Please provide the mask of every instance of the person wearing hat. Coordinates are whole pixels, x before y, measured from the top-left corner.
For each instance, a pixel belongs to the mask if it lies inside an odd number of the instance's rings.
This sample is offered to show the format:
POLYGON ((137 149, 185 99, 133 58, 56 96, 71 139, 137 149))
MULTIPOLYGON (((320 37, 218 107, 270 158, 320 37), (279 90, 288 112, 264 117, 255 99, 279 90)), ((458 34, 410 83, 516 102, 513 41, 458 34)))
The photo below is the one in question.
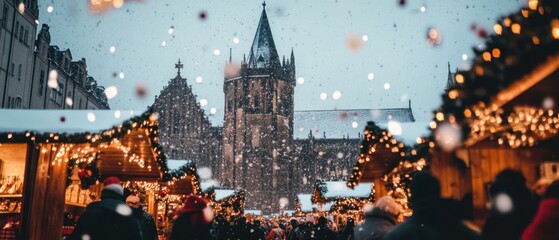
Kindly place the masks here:
POLYGON ((213 221, 213 214, 212 210, 204 199, 198 196, 191 195, 186 198, 185 203, 178 218, 177 219, 174 224, 171 233, 170 240, 197 240, 216 239, 210 234, 212 219, 213 221))
POLYGON ((383 240, 403 240, 407 239, 424 240, 444 240, 448 239, 461 240, 475 240, 480 239, 480 235, 467 227, 462 223, 460 214, 456 214, 459 210, 459 203, 455 200, 441 198, 440 188, 440 184, 439 180, 427 172, 419 172, 414 174, 410 186, 411 197, 410 200, 410 206, 413 211, 413 215, 405 222, 397 226, 385 235, 383 240))
POLYGON ((123 188, 120 184, 120 180, 116 177, 108 177, 103 181, 104 187, 101 193, 101 200, 91 203, 87 206, 85 211, 80 217, 70 238, 70 239, 75 240, 87 239, 92 240, 143 240, 142 235, 138 221, 132 215, 132 209, 124 203, 123 188))
POLYGON ((376 201, 374 206, 367 205, 363 207, 364 211, 365 220, 354 228, 354 239, 359 240, 378 240, 382 239, 384 235, 395 227, 397 223, 397 217, 401 211, 401 207, 391 196, 385 196, 380 198, 376 201))
POLYGON ((317 223, 314 227, 310 234, 310 237, 307 233, 307 239, 311 239, 332 240, 337 240, 337 234, 332 231, 328 225, 328 220, 324 217, 322 216, 318 218, 318 222, 317 223))
POLYGON ((126 204, 132 208, 132 216, 139 222, 143 237, 144 240, 157 240, 158 238, 157 230, 153 216, 144 211, 140 204, 140 197, 133 195, 131 195, 126 198, 126 204))
POLYGON ((284 240, 285 238, 285 233, 283 229, 281 229, 279 224, 275 221, 272 224, 272 228, 266 238, 266 240, 284 240))

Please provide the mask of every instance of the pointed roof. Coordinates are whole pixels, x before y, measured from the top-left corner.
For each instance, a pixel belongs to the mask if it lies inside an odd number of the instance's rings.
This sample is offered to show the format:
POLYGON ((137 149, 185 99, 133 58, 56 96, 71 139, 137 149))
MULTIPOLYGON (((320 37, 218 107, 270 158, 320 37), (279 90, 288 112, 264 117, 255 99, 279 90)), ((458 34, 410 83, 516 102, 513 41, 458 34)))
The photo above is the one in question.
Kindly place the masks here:
POLYGON ((451 72, 450 68, 450 64, 448 61, 448 77, 446 85, 444 90, 446 91, 444 92, 451 90, 449 89, 455 86, 456 86, 455 76, 456 72, 451 72))
POLYGON ((280 66, 279 56, 276 49, 272 35, 265 8, 265 3, 263 3, 263 9, 256 33, 253 42, 249 55, 249 61, 248 68, 261 68, 273 66, 280 66))

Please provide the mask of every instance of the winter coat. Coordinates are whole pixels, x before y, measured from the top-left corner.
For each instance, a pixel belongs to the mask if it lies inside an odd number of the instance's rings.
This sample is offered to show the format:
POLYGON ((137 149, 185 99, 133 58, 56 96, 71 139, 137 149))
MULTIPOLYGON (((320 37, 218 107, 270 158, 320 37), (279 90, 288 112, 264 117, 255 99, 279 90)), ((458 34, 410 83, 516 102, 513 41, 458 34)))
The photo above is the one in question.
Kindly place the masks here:
POLYGON ((284 240, 285 238, 285 233, 280 227, 272 229, 266 238, 266 240, 277 240, 279 239, 284 240))
POLYGON ((85 211, 80 217, 70 238, 73 240, 81 240, 84 235, 89 235, 89 240, 141 240, 143 239, 138 221, 132 216, 132 209, 124 203, 122 195, 120 195, 110 190, 104 189, 101 194, 101 201, 93 202, 88 205, 85 211), (127 213, 129 215, 122 215, 127 213))
POLYGON ((248 237, 247 240, 264 240, 266 239, 265 234, 266 230, 259 225, 251 224, 248 228, 248 234, 247 232, 248 237))
POLYGON ((155 222, 152 216, 139 207, 138 209, 133 209, 133 215, 135 219, 139 222, 141 231, 142 231, 142 235, 144 240, 157 240, 158 238, 157 228, 156 227, 155 222))
POLYGON ((307 239, 311 239, 330 240, 337 240, 337 235, 326 225, 325 224, 323 225, 318 224, 312 229, 310 234, 310 238, 305 238, 307 239))
POLYGON ((299 240, 303 238, 303 234, 301 230, 302 225, 298 225, 292 229, 289 233, 287 237, 287 240, 299 240))
POLYGON ((532 208, 525 205, 523 205, 522 209, 515 209, 511 212, 506 214, 500 214, 495 211, 488 217, 484 226, 482 230, 482 239, 487 240, 499 239, 516 240, 520 240, 523 233, 530 223, 535 215, 528 209, 532 208))
POLYGON ((382 239, 384 235, 395 227, 397 222, 395 217, 391 214, 385 212, 378 208, 373 208, 373 210, 369 212, 365 213, 365 220, 354 228, 354 240, 378 240, 382 239))
POLYGON ((479 235, 464 225, 460 220, 457 214, 458 206, 458 202, 454 200, 435 198, 433 199, 424 199, 413 203, 412 208, 414 212, 411 218, 396 227, 385 235, 383 240, 405 240, 409 239, 420 240, 445 240, 449 239, 458 240, 476 240, 480 238, 479 235))
POLYGON ((538 211, 534 219, 531 224, 527 227, 522 235, 522 240, 550 240, 559 238, 559 199, 555 198, 546 198, 541 201, 539 207, 538 211))
POLYGON ((172 229, 171 236, 168 240, 211 240, 215 239, 210 233, 211 227, 211 223, 204 227, 193 228, 193 227, 190 221, 191 214, 200 214, 198 213, 182 213, 177 219, 174 224, 172 229))

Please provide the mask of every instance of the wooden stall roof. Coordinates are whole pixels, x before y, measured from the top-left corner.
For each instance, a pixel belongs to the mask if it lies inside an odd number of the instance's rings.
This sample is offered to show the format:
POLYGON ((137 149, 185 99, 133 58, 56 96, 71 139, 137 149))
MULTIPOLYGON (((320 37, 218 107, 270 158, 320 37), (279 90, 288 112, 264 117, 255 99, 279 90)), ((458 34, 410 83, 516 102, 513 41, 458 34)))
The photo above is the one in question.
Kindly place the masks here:
POLYGON ((200 193, 194 189, 196 189, 193 176, 187 176, 185 177, 180 179, 168 186, 169 192, 167 193, 171 194, 184 195, 198 194, 200 193))
MULTIPOLYGON (((559 54, 556 54, 539 65, 531 72, 496 94, 489 105, 493 105, 502 109, 504 117, 515 111, 516 107, 530 107, 536 109, 541 108, 543 103, 547 102, 552 103, 546 111, 551 110, 555 116, 559 108, 555 103, 559 103, 559 78, 559 54)), ((465 146, 468 147, 475 145, 489 137, 490 135, 476 138, 471 137, 465 141, 465 146)), ((540 138, 536 141, 543 141, 553 137, 557 137, 557 135, 551 135, 544 138, 540 138)))
POLYGON ((345 182, 341 181, 318 181, 313 188, 312 201, 314 203, 323 203, 336 200, 342 198, 368 199, 372 199, 374 195, 372 189, 373 191, 373 183, 362 183, 355 187, 351 188, 347 186, 345 182))
POLYGON ((162 173, 156 159, 156 154, 154 154, 150 140, 146 129, 139 129, 133 131, 117 140, 112 141, 107 148, 100 148, 98 159, 98 166, 101 173, 105 176, 116 176, 125 181, 157 181, 162 179, 162 173))
POLYGON ((123 180, 166 181, 185 174, 181 171, 169 172, 162 146, 158 143, 159 139, 157 123, 158 116, 150 109, 139 115, 137 111, 101 110, 86 111, 80 110, 19 110, 1 109, 0 114, 4 117, 0 118, 0 143, 31 143, 35 144, 50 143, 60 143, 71 147, 71 158, 79 158, 87 154, 95 153, 97 157, 99 170, 103 176, 117 176, 123 180))
POLYGON ((196 171, 196 167, 195 163, 189 160, 169 160, 170 165, 180 167, 175 167, 171 170, 171 174, 173 177, 172 181, 169 181, 167 186, 169 194, 188 195, 193 194, 198 195, 202 194, 201 185, 199 181, 199 177, 196 171), (184 165, 176 165, 181 163, 184 165))
POLYGON ((428 155, 429 142, 424 139, 420 138, 422 132, 426 132, 426 123, 413 123, 404 129, 399 123, 397 130, 405 135, 398 137, 392 135, 390 131, 380 126, 373 122, 368 122, 364 132, 364 138, 360 145, 360 154, 353 168, 353 172, 347 183, 348 187, 353 188, 361 182, 374 182, 374 180, 384 176, 397 166, 401 161, 406 160, 413 162, 417 161, 428 155))
MULTIPOLYGON (((442 102, 433 120, 433 133, 445 122, 462 129, 462 139, 467 147, 472 146, 490 136, 505 142, 504 138, 521 133, 525 138, 521 144, 516 143, 515 138, 510 138, 509 147, 530 146, 541 139, 530 138, 523 129, 514 129, 508 123, 509 114, 513 108, 529 106, 539 110, 554 110, 550 117, 557 118, 557 110, 558 90, 557 71, 559 67, 559 46, 557 42, 559 38, 559 1, 553 0, 530 1, 527 7, 499 19, 494 26, 495 34, 488 36, 483 48, 476 51, 470 68, 455 72, 455 84, 449 88, 447 94, 443 95, 442 102), (503 115, 503 120, 493 125, 494 121, 485 121, 496 115, 503 115), (543 104, 545 99, 552 104, 543 104)), ((538 115, 536 121, 542 119, 538 115)), ((429 137, 433 138, 434 133, 429 137)))

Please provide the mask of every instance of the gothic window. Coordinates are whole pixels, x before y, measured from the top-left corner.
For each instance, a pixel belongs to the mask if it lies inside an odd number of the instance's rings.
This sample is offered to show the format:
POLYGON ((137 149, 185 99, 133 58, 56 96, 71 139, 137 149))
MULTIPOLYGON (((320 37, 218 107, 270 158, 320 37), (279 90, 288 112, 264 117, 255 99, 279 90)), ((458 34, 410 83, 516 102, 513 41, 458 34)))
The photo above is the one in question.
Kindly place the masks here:
POLYGON ((10 97, 8 97, 8 103, 7 107, 10 108, 11 108, 11 102, 12 98, 10 97))
POLYGON ((13 105, 13 107, 17 109, 20 109, 21 107, 22 98, 20 97, 16 97, 13 102, 14 107, 13 105))
POLYGON ((22 68, 22 64, 19 64, 18 69, 18 80, 21 80, 22 68))
POLYGON ((180 116, 178 112, 174 112, 173 115, 173 133, 179 133, 180 131, 180 116))
POLYGON ((254 110, 257 112, 261 111, 260 110, 260 99, 259 95, 255 95, 254 100, 254 110))

